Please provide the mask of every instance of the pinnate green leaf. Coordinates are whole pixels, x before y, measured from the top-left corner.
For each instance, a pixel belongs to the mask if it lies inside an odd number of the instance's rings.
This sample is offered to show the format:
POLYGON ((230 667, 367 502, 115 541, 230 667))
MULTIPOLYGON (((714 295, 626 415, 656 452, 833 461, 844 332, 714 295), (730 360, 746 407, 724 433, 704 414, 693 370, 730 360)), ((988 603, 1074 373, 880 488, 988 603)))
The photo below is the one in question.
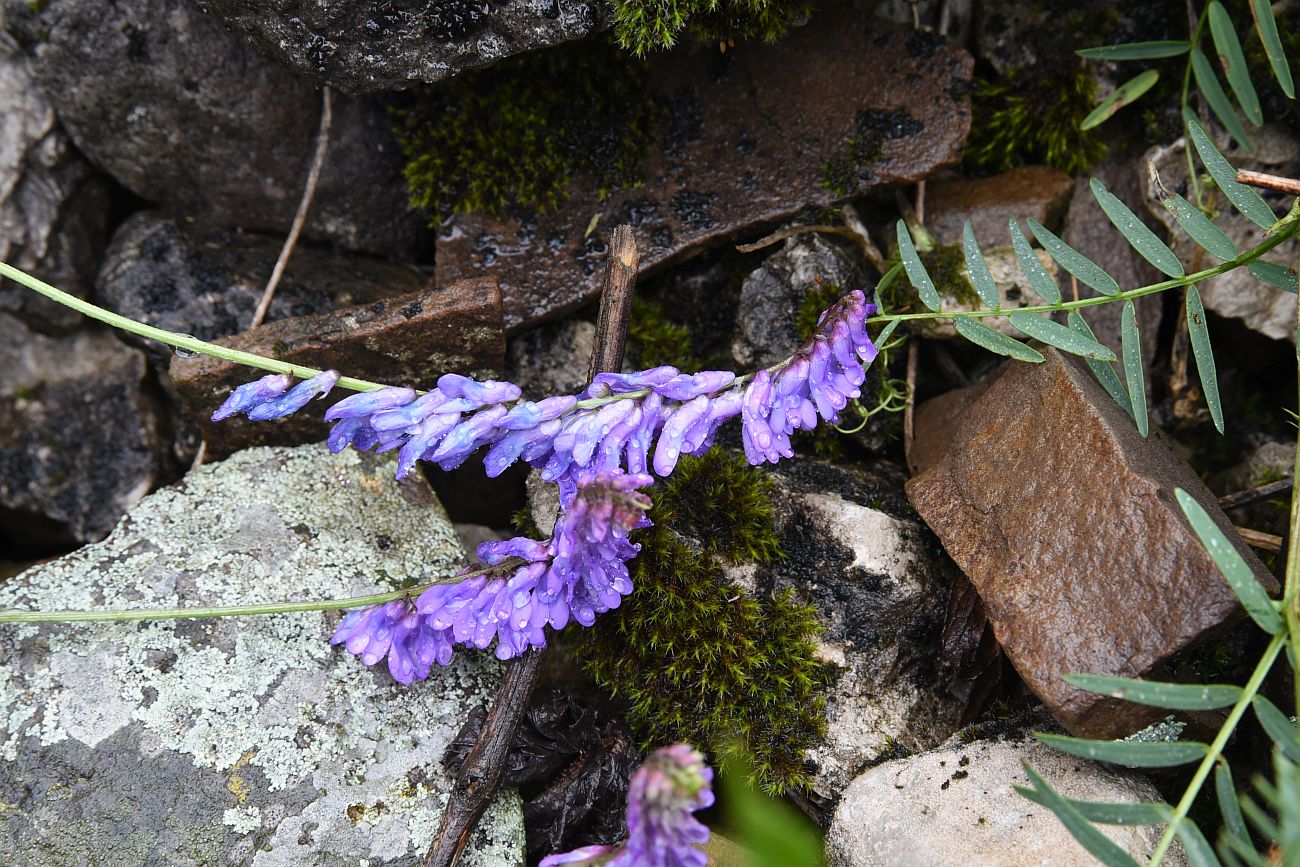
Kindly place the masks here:
POLYGON ((1256 191, 1236 181, 1236 171, 1214 144, 1202 126, 1189 109, 1184 109, 1184 117, 1190 136, 1202 163, 1220 189, 1237 210, 1261 228, 1270 229, 1276 221, 1276 217, 1270 207, 1256 191))
POLYGON ((1035 363, 1044 361, 1043 355, 1025 344, 984 325, 968 317, 956 317, 954 323, 957 332, 968 340, 989 351, 1023 361, 1035 363))
POLYGON ((1136 867, 1137 862, 1120 847, 1098 829, 1030 767, 1026 764, 1025 769, 1035 792, 1042 796, 1042 801, 1057 817, 1067 830, 1082 847, 1107 867, 1136 867))
POLYGON ((1206 753, 1208 748, 1204 743, 1185 741, 1150 741, 1096 740, 1060 735, 1036 733, 1035 737, 1042 742, 1066 753, 1084 758, 1132 767, 1170 767, 1189 763, 1201 759, 1206 753))
POLYGON ((1117 361, 1114 352, 1094 339, 1085 336, 1076 331, 1033 313, 1016 311, 1010 314, 1009 319, 1012 325, 1030 337, 1067 352, 1089 358, 1105 361, 1117 361))
POLYGON ((1093 261, 1064 243, 1061 239, 1032 218, 1027 221, 1034 236, 1054 260, 1075 277, 1101 294, 1110 296, 1118 293, 1119 287, 1115 280, 1093 261))
POLYGON ((1070 684, 1084 690, 1150 706, 1178 710, 1210 710, 1232 705, 1241 697, 1242 688, 1232 685, 1206 685, 1159 682, 1092 674, 1069 674, 1062 678, 1070 684))
POLYGON ((1209 337, 1205 311, 1198 288, 1194 285, 1188 287, 1186 298, 1186 318, 1191 342, 1203 393, 1214 424, 1219 433, 1224 433, 1224 421, 1221 401, 1218 388, 1216 364, 1209 337))
POLYGON ((1185 276, 1182 264, 1174 253, 1123 202, 1106 189, 1098 179, 1091 178, 1090 188, 1095 198, 1110 221, 1133 247, 1150 263, 1168 276, 1175 278, 1185 276))
POLYGON ((1280 39, 1270 0, 1251 0, 1251 10, 1259 37, 1268 57, 1275 77, 1286 96, 1291 99, 1295 98, 1294 84, 1288 61, 1280 39))
POLYGON ((940 299, 932 279, 920 259, 906 224, 903 220, 899 219, 896 226, 900 258, 910 282, 916 288, 923 303, 932 311, 938 312, 941 305, 940 299))
POLYGON ((1176 56, 1187 53, 1191 46, 1189 41, 1182 40, 1160 40, 1117 44, 1088 48, 1076 51, 1077 55, 1085 58, 1117 61, 1158 59, 1176 56))
POLYGON ((1135 308, 1131 300, 1125 300, 1121 317, 1121 352, 1127 385, 1127 389, 1132 408, 1132 416, 1139 431, 1143 437, 1147 437, 1149 431, 1143 363, 1141 353, 1141 339, 1137 324, 1135 308))
POLYGON ((1086 131, 1102 124, 1124 107, 1133 103, 1158 82, 1159 72, 1154 69, 1149 69, 1140 73, 1118 87, 1098 104, 1084 119, 1080 125, 1080 131, 1086 131))
POLYGON ((1262 125, 1263 117, 1258 96, 1251 80, 1243 51, 1231 18, 1221 2, 1214 0, 1208 5, 1208 17, 1213 38, 1220 61, 1230 85, 1247 118, 1256 126, 1262 125))
POLYGON ((990 309, 998 309, 1000 305, 1000 298, 996 285, 976 240, 971 222, 968 218, 964 224, 962 246, 967 272, 971 282, 986 307, 990 309))
POLYGON ((1254 260, 1248 264, 1248 270, 1259 279, 1277 288, 1296 294, 1297 290, 1297 272, 1280 264, 1261 260, 1254 260))
POLYGON ((1252 705, 1261 726, 1289 760, 1300 763, 1300 742, 1295 724, 1269 699, 1261 695, 1256 695, 1252 700, 1252 705))
POLYGON ((1234 259, 1239 253, 1229 237, 1203 213, 1184 198, 1176 193, 1172 193, 1161 202, 1173 215, 1180 226, 1198 245, 1219 259, 1226 260, 1234 259))
POLYGON ((1249 137, 1226 93, 1223 89, 1209 60, 1199 48, 1193 48, 1191 55, 1192 71, 1198 87, 1214 114, 1239 144, 1248 151, 1252 148, 1249 137))
MULTIPOLYGON (((1092 359, 1084 359, 1099 382, 1115 401, 1132 417, 1132 404, 1112 364, 1092 359)), ((1070 328, 1093 341, 1098 342, 1090 327, 1079 312, 1071 310, 1066 318, 1070 328)))
POLYGON ((1059 288, 1033 250, 1015 218, 1010 218, 1009 223, 1009 230, 1014 252, 1022 270, 1026 276, 1033 291, 1050 304, 1058 304, 1061 299, 1059 288))

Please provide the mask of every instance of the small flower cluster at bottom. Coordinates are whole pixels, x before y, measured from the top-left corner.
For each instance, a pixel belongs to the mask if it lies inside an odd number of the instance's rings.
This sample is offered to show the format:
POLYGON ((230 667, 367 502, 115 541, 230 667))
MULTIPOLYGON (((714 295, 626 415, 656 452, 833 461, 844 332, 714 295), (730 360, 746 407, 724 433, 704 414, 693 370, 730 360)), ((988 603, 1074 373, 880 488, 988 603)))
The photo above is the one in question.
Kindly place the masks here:
POLYGON ((628 836, 621 846, 595 845, 543 858, 538 867, 557 867, 563 865, 599 864, 605 867, 705 867, 708 858, 698 846, 708 840, 710 831, 690 814, 713 805, 714 797, 711 787, 714 772, 704 762, 703 756, 688 744, 677 744, 653 752, 632 776, 628 792, 626 821, 628 836))
POLYGON ((612 472, 581 477, 574 500, 559 516, 552 539, 544 543, 522 537, 480 544, 477 555, 489 568, 456 583, 431 586, 413 600, 408 597, 351 611, 341 621, 332 639, 371 666, 386 657, 392 677, 404 684, 427 678, 433 664, 448 665, 456 644, 485 649, 496 639, 496 656, 505 660, 546 644, 545 627, 563 629, 571 619, 590 627, 597 615, 616 607, 633 588, 626 564, 640 548, 627 539, 631 530, 650 525, 645 513, 652 503, 639 489, 652 483, 650 476, 612 472))

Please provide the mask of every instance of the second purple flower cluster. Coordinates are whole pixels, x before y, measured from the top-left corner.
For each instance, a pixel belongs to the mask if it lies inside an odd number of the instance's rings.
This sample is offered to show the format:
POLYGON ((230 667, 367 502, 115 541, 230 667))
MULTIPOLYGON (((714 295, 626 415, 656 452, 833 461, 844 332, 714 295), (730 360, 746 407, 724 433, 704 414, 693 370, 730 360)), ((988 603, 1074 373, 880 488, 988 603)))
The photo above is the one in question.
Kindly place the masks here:
MULTIPOLYGON (((494 478, 519 459, 538 469, 546 481, 558 483, 565 503, 572 497, 580 474, 623 469, 630 473, 671 474, 680 456, 706 452, 723 422, 740 415, 745 452, 751 463, 774 462, 793 454, 789 437, 795 430, 812 430, 822 419, 834 423, 849 400, 858 397, 867 366, 877 355, 864 323, 875 310, 860 291, 850 292, 822 314, 813 338, 788 359, 745 378, 725 370, 687 374, 666 366, 628 374, 600 373, 583 393, 526 401, 517 385, 494 381, 480 382, 455 374, 442 375, 434 389, 421 395, 408 388, 391 387, 352 395, 331 406, 324 417, 335 422, 327 443, 335 453, 350 445, 362 450, 398 450, 398 478, 406 474, 422 459, 449 471, 482 447, 488 449, 483 459, 487 475, 494 478)), ((290 389, 287 376, 273 375, 237 388, 212 418, 217 421, 241 412, 254 419, 278 418, 296 411, 316 394, 325 394, 338 380, 337 372, 327 371, 290 389)))

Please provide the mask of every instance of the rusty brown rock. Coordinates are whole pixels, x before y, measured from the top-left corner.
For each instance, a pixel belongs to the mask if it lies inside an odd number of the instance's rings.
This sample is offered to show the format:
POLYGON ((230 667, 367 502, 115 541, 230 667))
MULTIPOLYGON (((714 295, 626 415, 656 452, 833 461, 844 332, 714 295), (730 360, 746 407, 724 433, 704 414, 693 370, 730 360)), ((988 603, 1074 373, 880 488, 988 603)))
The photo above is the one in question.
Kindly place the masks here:
POLYGON ((928 184, 926 199, 926 228, 940 243, 960 243, 964 223, 968 218, 982 247, 991 248, 1009 245, 1008 219, 1031 217, 1053 230, 1057 229, 1069 204, 1075 181, 1062 171, 1048 166, 1023 166, 997 176, 974 179, 961 178, 928 184))
POLYGON ((741 233, 752 233, 791 218, 807 205, 826 205, 883 185, 912 182, 958 160, 970 124, 969 91, 973 60, 962 48, 932 36, 898 29, 848 7, 827 9, 777 44, 747 46, 724 59, 711 52, 663 54, 652 59, 651 82, 668 109, 661 138, 646 159, 643 187, 615 192, 603 201, 592 181, 575 177, 568 202, 542 215, 496 220, 480 215, 457 215, 441 227, 436 256, 439 282, 485 274, 501 282, 507 329, 513 331, 594 300, 599 289, 606 231, 587 232, 597 216, 601 227, 631 223, 637 236, 642 275, 685 259, 741 233), (828 169, 851 181, 836 193, 822 182, 828 169), (853 151, 871 158, 854 164, 853 151))
POLYGON ((1198 498, 1265 585, 1274 590, 1277 584, 1252 552, 1238 539, 1212 494, 1156 434, 1142 439, 1128 417, 1077 361, 1046 348, 1044 364, 1009 363, 996 373, 981 395, 951 393, 921 406, 916 421, 919 474, 906 485, 910 500, 978 590, 1003 651, 1029 686, 1067 729, 1080 736, 1109 738, 1130 734, 1164 712, 1077 690, 1060 679, 1065 673, 1086 672, 1133 677, 1148 676, 1168 659, 1239 619, 1242 610, 1178 508, 1173 491, 1179 486, 1198 498), (954 432, 943 421, 962 418, 954 432))
MULTIPOLYGON (((482 277, 410 293, 370 304, 342 308, 323 314, 280 320, 217 342, 221 345, 320 369, 334 368, 347 375, 393 385, 426 388, 442 373, 455 372, 482 378, 497 375, 504 361, 505 341, 502 329, 500 292, 494 281, 482 277)), ((210 456, 223 456, 252 445, 291 445, 323 440, 329 428, 323 421, 323 405, 313 404, 296 415, 274 423, 252 422, 239 418, 213 424, 208 418, 235 386, 256 378, 258 371, 206 356, 172 359, 170 373, 181 401, 202 430, 210 456)))

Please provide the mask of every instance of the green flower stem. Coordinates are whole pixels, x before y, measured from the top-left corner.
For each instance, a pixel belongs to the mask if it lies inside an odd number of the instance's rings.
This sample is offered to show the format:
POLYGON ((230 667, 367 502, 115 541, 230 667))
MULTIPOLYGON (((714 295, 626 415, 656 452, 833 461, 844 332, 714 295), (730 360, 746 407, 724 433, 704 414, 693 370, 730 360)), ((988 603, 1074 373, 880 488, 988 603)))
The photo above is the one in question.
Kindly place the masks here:
POLYGON ((488 567, 394 591, 349 598, 322 600, 285 601, 246 605, 207 607, 185 607, 172 609, 27 611, 12 609, 0 609, 0 623, 85 622, 115 622, 153 620, 194 619, 348 609, 384 603, 405 597, 414 597, 433 586, 457 583, 470 578, 498 571, 509 571, 525 562, 517 558, 510 558, 495 566, 488 567))
POLYGON ((1169 822, 1149 861, 1149 867, 1157 867, 1172 844, 1179 826, 1187 816, 1196 798, 1236 727, 1262 685, 1274 662, 1287 641, 1287 633, 1281 632, 1273 637, 1243 690, 1241 695, 1232 708, 1174 810, 1169 822))
POLYGON ((949 319, 966 318, 1005 317, 1012 313, 1048 313, 1128 300, 1174 288, 1195 284, 1206 279, 1226 273, 1248 264, 1300 232, 1300 221, 1285 222, 1285 217, 1274 235, 1245 253, 1211 268, 1113 295, 1103 295, 1055 304, 1031 306, 1009 310, 944 311, 900 314, 883 314, 872 317, 869 321, 873 323, 885 323, 896 320, 902 321, 945 318, 949 319))
MULTIPOLYGON (((86 316, 116 328, 178 348, 236 363, 305 379, 318 375, 321 371, 304 366, 287 363, 255 354, 232 349, 197 339, 192 336, 160 329, 117 314, 62 291, 4 262, 0 262, 0 275, 86 316)), ((383 384, 342 376, 337 385, 356 391, 368 391, 383 388, 383 384)))

